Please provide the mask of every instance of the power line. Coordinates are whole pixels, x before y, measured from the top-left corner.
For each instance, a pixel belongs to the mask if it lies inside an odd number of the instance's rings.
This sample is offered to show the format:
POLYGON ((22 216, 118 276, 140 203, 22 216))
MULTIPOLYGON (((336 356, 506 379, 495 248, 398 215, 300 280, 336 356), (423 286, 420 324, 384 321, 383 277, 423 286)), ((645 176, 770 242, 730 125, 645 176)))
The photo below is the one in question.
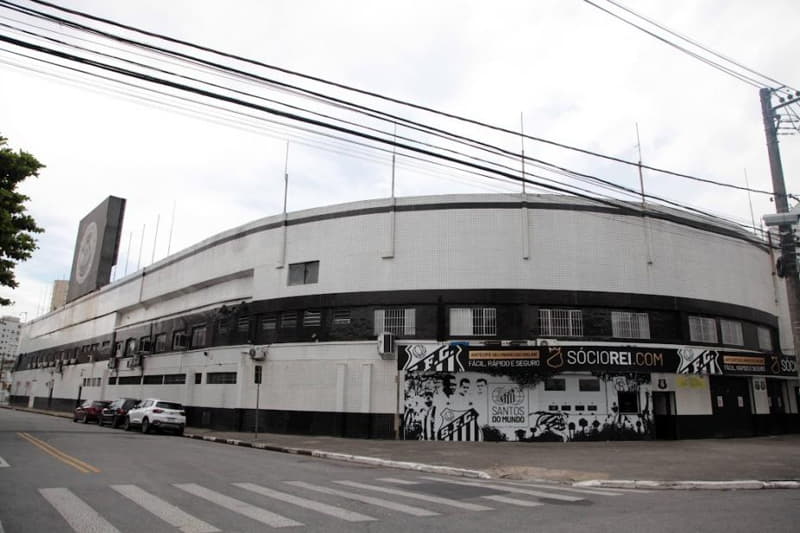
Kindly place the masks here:
MULTIPOLYGON (((34 3, 84 18, 183 46, 301 78, 381 100, 442 116, 451 119, 519 137, 520 133, 511 130, 428 107, 357 88, 336 82, 247 58, 190 42, 178 39, 54 4, 43 0, 30 0, 34 3)), ((773 192, 764 190, 752 189, 733 184, 673 171, 615 157, 526 134, 523 138, 568 150, 626 165, 633 166, 664 174, 727 188, 772 196, 773 192)), ((277 84, 361 110, 379 114, 392 122, 401 122, 409 126, 421 127, 431 132, 438 132, 465 141, 475 141, 388 113, 335 98, 303 88, 295 86, 196 58, 190 58, 194 61, 231 71, 269 83, 277 84)), ((114 35, 65 19, 31 9, 3 0, 0 4, 4 4, 11 9, 87 31, 123 42, 160 51, 166 54, 189 59, 191 56, 174 51, 152 46, 114 35)), ((606 10, 592 3, 599 9, 606 10)), ((519 153, 514 156, 519 160, 519 153)))

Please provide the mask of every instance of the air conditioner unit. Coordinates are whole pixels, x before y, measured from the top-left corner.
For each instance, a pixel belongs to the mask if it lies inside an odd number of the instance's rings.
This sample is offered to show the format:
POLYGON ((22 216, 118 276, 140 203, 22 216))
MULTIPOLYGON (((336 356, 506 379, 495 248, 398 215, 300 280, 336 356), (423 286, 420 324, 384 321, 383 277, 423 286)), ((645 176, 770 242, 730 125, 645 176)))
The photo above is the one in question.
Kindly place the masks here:
POLYGON ((142 365, 142 355, 138 354, 137 354, 133 356, 132 356, 129 362, 130 363, 130 367, 137 367, 142 365))
POLYGON ((377 346, 378 352, 382 359, 390 360, 395 358, 395 336, 391 333, 384 332, 377 336, 377 346))
POLYGON ((259 347, 251 347, 248 352, 250 358, 255 361, 264 361, 268 354, 268 346, 263 346, 259 347))

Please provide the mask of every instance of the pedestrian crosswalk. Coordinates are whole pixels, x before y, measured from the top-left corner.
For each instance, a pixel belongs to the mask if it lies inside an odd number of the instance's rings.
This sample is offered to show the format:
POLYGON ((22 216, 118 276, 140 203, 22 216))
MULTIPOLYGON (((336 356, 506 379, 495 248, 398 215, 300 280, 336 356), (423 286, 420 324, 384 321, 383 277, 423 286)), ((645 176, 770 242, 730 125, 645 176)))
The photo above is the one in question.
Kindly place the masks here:
POLYGON ((332 519, 347 522, 372 522, 404 517, 429 518, 448 514, 518 510, 533 512, 550 504, 568 504, 585 502, 587 497, 599 498, 617 496, 624 493, 611 490, 596 491, 536 483, 473 480, 435 476, 417 475, 412 477, 362 480, 327 480, 320 482, 290 480, 263 482, 219 482, 210 487, 195 483, 179 483, 143 487, 133 484, 109 484, 110 494, 120 500, 113 505, 100 505, 85 493, 86 487, 54 487, 38 489, 39 494, 63 519, 72 530, 82 533, 92 531, 113 533, 138 529, 115 515, 115 510, 122 506, 134 507, 151 515, 161 523, 165 531, 174 528, 185 533, 212 533, 239 528, 224 521, 234 515, 251 523, 251 527, 296 528, 308 525, 319 514, 323 520, 332 519))

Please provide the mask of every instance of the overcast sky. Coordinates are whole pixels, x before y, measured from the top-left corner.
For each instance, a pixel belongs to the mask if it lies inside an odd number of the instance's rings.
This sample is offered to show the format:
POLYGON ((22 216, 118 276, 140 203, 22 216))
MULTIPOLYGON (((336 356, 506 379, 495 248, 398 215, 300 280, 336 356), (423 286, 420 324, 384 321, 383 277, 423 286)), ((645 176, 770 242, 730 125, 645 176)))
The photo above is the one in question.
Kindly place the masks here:
MULTIPOLYGON (((145 29, 518 131, 523 113, 525 133, 627 159, 638 160, 635 126, 638 122, 644 163, 743 186, 746 170, 751 188, 771 189, 757 89, 706 66, 578 0, 466 1, 213 1, 52 1, 145 29)), ((67 76, 7 52, 15 47, 0 44, 0 131, 12 147, 31 152, 48 167, 24 185, 30 211, 45 231, 32 258, 17 267, 18 290, 0 289, 17 304, 0 312, 33 318, 43 312, 53 280, 69 276, 79 220, 110 194, 128 199, 116 279, 166 255, 174 205, 175 219, 170 248, 173 253, 223 230, 282 211, 285 146, 289 138, 289 211, 355 200, 390 196, 390 155, 356 148, 283 128, 243 128, 196 113, 178 112, 166 101, 154 104, 109 90, 96 80, 69 75, 69 81, 33 72, 31 68, 67 76)), ((800 87, 799 34, 800 3, 795 0, 710 0, 626 1, 637 11, 785 84, 800 87)), ((511 192, 519 189, 481 178, 416 164, 400 155, 397 168, 397 195, 511 192)), ((748 194, 646 172, 644 189, 749 224, 748 194)), ((525 154, 638 188, 636 168, 609 164, 526 140, 525 154)), ((800 137, 780 138, 788 191, 799 193, 795 174, 800 166, 800 137)), ((518 150, 521 141, 450 123, 449 129, 518 150)), ((774 209, 766 195, 751 196, 756 219, 774 209)), ((0 7, 0 23, 31 20, 0 7)), ((430 115, 393 107, 405 116, 436 124, 430 115)), ((0 26, 0 34, 18 35, 0 26)), ((350 99, 376 104, 349 94, 350 99)))

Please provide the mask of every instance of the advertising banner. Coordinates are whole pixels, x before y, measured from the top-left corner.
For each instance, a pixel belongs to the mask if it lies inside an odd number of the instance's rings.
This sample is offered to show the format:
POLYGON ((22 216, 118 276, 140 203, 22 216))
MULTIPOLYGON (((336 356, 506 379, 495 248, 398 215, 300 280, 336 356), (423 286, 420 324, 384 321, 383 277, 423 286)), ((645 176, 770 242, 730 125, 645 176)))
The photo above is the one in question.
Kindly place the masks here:
POLYGON ((523 373, 547 375, 567 371, 581 371, 694 374, 711 375, 753 375, 796 376, 796 365, 794 357, 774 354, 721 350, 695 346, 671 347, 624 345, 577 345, 523 346, 472 346, 466 343, 453 343, 441 345, 399 345, 398 363, 399 369, 411 372, 421 371, 476 372, 508 374, 523 373))

